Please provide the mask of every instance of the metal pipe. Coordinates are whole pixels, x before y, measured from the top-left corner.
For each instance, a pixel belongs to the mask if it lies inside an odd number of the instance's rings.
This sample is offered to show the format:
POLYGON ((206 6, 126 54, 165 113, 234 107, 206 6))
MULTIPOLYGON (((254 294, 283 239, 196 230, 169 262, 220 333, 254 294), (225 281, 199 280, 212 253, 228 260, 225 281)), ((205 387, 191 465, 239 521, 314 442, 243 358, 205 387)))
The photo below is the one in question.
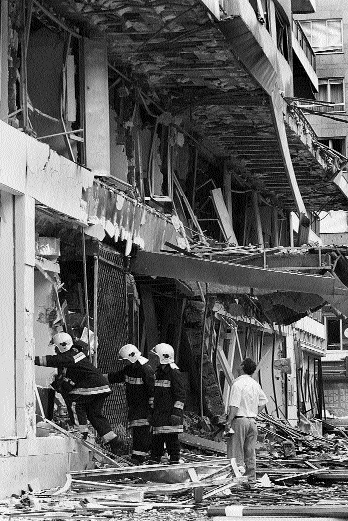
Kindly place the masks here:
POLYGON ((85 130, 83 129, 77 129, 79 130, 74 130, 63 132, 53 134, 40 137, 37 137, 36 140, 40 140, 47 139, 53 137, 64 135, 66 135, 83 132, 85 130))
POLYGON ((283 517, 288 519, 291 518, 309 518, 313 517, 330 519, 337 518, 347 519, 347 506, 325 505, 300 505, 302 506, 286 505, 269 506, 261 505, 257 506, 227 505, 212 505, 208 507, 207 516, 232 516, 229 518, 236 517, 261 517, 264 519, 277 519, 283 517))
POLYGON ((87 328, 88 350, 89 358, 92 362, 92 358, 90 342, 90 338, 89 334, 90 330, 89 305, 88 298, 88 293, 87 272, 87 268, 86 264, 87 260, 86 258, 85 237, 85 232, 83 227, 82 230, 82 241, 83 263, 83 270, 84 282, 85 304, 86 316, 87 328))
POLYGON ((33 4, 33 0, 28 0, 28 10, 25 28, 25 39, 26 53, 27 51, 29 42, 30 32, 31 22, 32 18, 33 4))
POLYGON ((27 43, 26 45, 27 37, 26 8, 26 1, 22 0, 22 24, 21 47, 21 54, 20 77, 20 90, 21 104, 23 115, 23 129, 26 133, 29 129, 28 106, 27 79, 27 43))
POLYGON ((94 290, 93 313, 94 344, 93 363, 96 368, 97 366, 97 360, 98 338, 98 289, 99 267, 99 259, 98 255, 94 255, 94 290))

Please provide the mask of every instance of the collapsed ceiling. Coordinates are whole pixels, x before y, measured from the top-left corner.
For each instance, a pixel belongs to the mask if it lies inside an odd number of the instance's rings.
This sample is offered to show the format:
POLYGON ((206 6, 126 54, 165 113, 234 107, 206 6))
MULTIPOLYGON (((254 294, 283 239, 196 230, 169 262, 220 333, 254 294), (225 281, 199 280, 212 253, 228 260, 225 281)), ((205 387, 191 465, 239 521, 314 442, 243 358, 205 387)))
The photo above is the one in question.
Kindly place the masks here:
MULTIPOLYGON (((253 188, 277 201, 279 207, 294 211, 294 200, 286 174, 275 128, 270 109, 270 99, 242 64, 233 45, 226 35, 234 29, 238 30, 238 21, 228 19, 228 31, 224 28, 225 36, 220 30, 224 23, 215 21, 200 0, 178 0, 167 2, 149 2, 145 0, 118 1, 104 0, 93 1, 51 0, 45 3, 54 7, 55 11, 80 27, 82 32, 90 36, 101 34, 106 35, 109 45, 109 61, 123 73, 134 79, 134 84, 146 89, 165 109, 177 115, 189 113, 192 129, 201 136, 204 142, 216 156, 231 160, 240 166, 238 175, 253 188)), ((299 125, 298 116, 289 106, 286 122, 290 151, 299 187, 307 209, 316 210, 335 208, 347 209, 347 199, 330 180, 333 176, 332 163, 322 150, 318 151, 308 139, 309 130, 303 117, 299 125)), ((246 40, 245 49, 252 43, 246 40)))

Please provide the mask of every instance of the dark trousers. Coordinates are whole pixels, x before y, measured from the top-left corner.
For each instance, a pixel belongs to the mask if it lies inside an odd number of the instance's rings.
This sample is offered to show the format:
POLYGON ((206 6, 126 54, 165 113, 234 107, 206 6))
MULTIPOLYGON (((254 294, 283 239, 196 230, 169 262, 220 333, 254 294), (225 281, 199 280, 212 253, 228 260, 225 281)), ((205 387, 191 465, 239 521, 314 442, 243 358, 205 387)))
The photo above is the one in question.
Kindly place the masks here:
POLYGON ((150 426, 134 426, 132 429, 133 438, 132 457, 140 462, 144 461, 150 450, 151 441, 150 426))
POLYGON ((178 437, 178 433, 170 433, 166 434, 162 433, 163 434, 155 434, 152 436, 151 459, 154 461, 160 462, 161 458, 164 453, 164 445, 166 445, 167 451, 170 458, 170 462, 174 463, 179 462, 180 456, 180 445, 178 437))
POLYGON ((74 398, 71 397, 74 396, 67 393, 60 392, 64 400, 66 406, 69 419, 69 422, 71 426, 77 425, 77 421, 76 414, 73 409, 72 405, 74 398))
POLYGON ((109 422, 102 412, 103 406, 108 394, 104 393, 103 394, 89 395, 74 395, 72 399, 73 401, 72 406, 75 416, 75 422, 79 427, 82 432, 84 428, 87 430, 87 420, 89 420, 92 425, 96 430, 100 437, 104 437, 108 433, 112 432, 112 428, 109 422))

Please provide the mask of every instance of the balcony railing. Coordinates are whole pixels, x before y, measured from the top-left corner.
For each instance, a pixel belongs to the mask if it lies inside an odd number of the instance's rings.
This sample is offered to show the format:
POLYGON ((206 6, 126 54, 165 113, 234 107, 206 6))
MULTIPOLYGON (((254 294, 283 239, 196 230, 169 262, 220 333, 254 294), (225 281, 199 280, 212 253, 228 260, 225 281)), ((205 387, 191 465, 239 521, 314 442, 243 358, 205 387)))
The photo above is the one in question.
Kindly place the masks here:
POLYGON ((305 54, 313 69, 316 70, 316 59, 315 54, 302 28, 299 22, 293 19, 292 28, 294 34, 301 47, 305 54))

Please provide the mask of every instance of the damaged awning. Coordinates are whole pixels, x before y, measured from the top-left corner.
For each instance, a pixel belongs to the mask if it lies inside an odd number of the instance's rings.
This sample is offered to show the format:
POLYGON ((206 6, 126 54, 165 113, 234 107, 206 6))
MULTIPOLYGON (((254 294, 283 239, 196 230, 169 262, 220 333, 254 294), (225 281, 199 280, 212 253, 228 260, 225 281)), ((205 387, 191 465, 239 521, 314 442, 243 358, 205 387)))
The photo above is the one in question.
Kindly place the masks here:
POLYGON ((184 249, 188 247, 186 234, 182 223, 176 215, 169 216, 160 212, 117 189, 98 180, 94 180, 93 185, 83 191, 82 200, 82 205, 85 209, 86 219, 89 225, 85 232, 88 235, 96 238, 101 241, 107 236, 117 242, 126 240, 126 255, 129 255, 133 246, 138 246, 143 249, 151 251, 158 251, 163 248, 166 241, 173 243, 184 249))
POLYGON ((341 283, 332 275, 307 275, 285 271, 242 265, 226 262, 210 260, 169 253, 158 253, 139 251, 131 264, 131 270, 137 274, 152 276, 158 276, 189 281, 195 280, 200 282, 220 284, 228 286, 236 286, 274 290, 279 290, 322 295, 326 297, 339 295, 346 299, 348 295, 348 289, 343 287, 341 283))

